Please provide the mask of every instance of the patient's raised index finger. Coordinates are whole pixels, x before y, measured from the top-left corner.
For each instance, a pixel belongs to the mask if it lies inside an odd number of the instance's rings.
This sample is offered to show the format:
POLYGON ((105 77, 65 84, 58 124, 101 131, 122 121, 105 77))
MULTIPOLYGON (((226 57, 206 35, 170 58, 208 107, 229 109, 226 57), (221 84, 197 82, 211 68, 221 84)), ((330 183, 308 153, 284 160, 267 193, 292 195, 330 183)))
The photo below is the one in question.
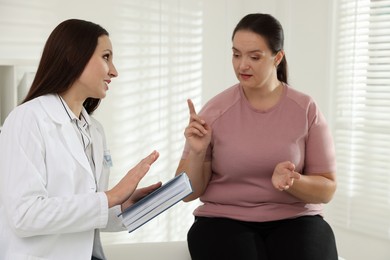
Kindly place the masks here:
POLYGON ((190 114, 190 115, 195 114, 196 116, 196 113, 194 105, 191 99, 188 99, 187 101, 190 114))

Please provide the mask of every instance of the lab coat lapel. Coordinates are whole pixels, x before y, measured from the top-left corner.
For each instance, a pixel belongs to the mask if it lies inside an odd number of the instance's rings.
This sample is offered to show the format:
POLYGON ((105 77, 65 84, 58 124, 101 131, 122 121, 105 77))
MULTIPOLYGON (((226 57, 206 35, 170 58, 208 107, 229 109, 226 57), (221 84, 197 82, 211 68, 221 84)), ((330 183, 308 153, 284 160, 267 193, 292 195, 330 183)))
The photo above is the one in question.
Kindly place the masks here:
POLYGON ((84 151, 76 132, 73 127, 72 123, 69 118, 64 109, 59 98, 57 94, 50 94, 43 96, 39 97, 40 102, 48 114, 54 122, 58 123, 63 137, 63 141, 69 152, 90 175, 94 178, 91 167, 89 164, 88 159, 84 151))
POLYGON ((97 180, 99 184, 99 181, 102 171, 103 163, 103 157, 104 153, 102 144, 103 142, 103 138, 102 134, 98 131, 98 129, 95 124, 91 124, 90 127, 90 133, 92 141, 93 159, 94 157, 95 168, 96 180, 97 180))
POLYGON ((65 143, 68 148, 69 151, 72 155, 80 164, 84 168, 93 176, 92 170, 87 157, 85 153, 78 137, 71 122, 69 120, 69 123, 65 123, 61 126, 61 130, 64 138, 65 143))

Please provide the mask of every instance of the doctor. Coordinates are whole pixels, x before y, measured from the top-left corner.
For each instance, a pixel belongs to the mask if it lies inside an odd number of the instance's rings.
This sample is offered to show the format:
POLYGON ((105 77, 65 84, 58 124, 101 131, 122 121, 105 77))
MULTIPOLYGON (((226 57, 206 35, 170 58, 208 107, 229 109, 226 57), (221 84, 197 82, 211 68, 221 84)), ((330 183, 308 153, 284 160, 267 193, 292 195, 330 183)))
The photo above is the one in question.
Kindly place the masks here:
POLYGON ((12 111, 5 122, 0 137, 0 260, 22 260, 65 259, 70 260, 105 259, 99 236, 99 229, 114 231, 125 230, 117 216, 121 210, 159 187, 160 183, 136 190, 137 185, 158 157, 158 152, 154 151, 131 169, 115 187, 107 191, 111 159, 107 151, 103 128, 91 115, 105 96, 112 78, 118 75, 113 63, 113 51, 108 32, 99 25, 87 21, 72 19, 63 22, 56 27, 47 40, 36 75, 29 92, 23 103, 12 111))

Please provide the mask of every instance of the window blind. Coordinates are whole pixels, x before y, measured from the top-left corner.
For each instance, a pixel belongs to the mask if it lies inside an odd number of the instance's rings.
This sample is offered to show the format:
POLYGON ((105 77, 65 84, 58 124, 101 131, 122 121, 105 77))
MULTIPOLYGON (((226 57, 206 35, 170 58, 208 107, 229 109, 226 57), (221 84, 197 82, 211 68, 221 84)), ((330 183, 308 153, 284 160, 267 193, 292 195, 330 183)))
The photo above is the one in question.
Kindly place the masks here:
MULTIPOLYGON (((189 117, 186 99, 191 98, 199 108, 201 102, 202 60, 202 1, 153 0, 135 1, 122 0, 116 2, 114 9, 114 27, 109 30, 116 54, 114 62, 120 74, 110 89, 109 97, 101 106, 110 106, 108 111, 116 111, 109 118, 105 117, 105 125, 114 164, 110 178, 110 187, 114 185, 123 177, 126 172, 154 149, 160 152, 160 157, 138 187, 142 187, 160 181, 164 183, 173 178, 180 159, 185 140, 183 133, 189 117)), ((102 233, 102 242, 106 244, 113 243, 128 243, 184 240, 193 220, 192 212, 197 204, 180 202, 132 233, 125 232, 113 233, 102 233)))
MULTIPOLYGON (((114 50, 114 63, 119 73, 119 77, 114 79, 110 85, 107 95, 94 114, 103 124, 107 138, 107 143, 113 159, 110 180, 110 187, 116 184, 130 168, 137 164, 141 159, 155 149, 160 152, 160 157, 139 185, 141 187, 160 181, 165 182, 174 177, 184 144, 184 129, 188 121, 188 111, 186 99, 191 98, 199 109, 201 104, 202 74, 202 55, 203 1, 195 0, 150 0, 136 1, 118 0, 112 5, 103 4, 99 1, 48 1, 0 0, 0 33, 5 36, 0 38, 0 65, 11 65, 16 61, 38 61, 47 36, 60 21, 74 17, 93 21, 100 24, 109 31, 114 50)), ((197 206, 197 202, 187 203, 176 205, 141 228, 130 234, 126 232, 102 233, 103 244, 185 240, 187 232, 193 221, 192 211, 197 206)), ((5 93, 0 85, 0 96, 5 93)))
POLYGON ((337 2, 338 20, 336 28, 336 41, 334 115, 334 132, 338 169, 338 187, 335 198, 329 206, 328 218, 336 225, 347 229, 382 238, 390 239, 390 71, 390 0, 339 0, 337 2))

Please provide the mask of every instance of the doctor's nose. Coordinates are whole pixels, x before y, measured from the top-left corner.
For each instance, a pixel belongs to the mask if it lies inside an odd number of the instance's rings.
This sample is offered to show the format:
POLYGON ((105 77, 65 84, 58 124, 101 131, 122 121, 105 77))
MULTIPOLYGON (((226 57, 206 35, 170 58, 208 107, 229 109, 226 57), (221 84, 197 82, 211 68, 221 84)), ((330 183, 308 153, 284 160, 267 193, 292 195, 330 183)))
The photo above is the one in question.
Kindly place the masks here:
POLYGON ((111 64, 109 71, 109 73, 108 73, 111 78, 117 77, 118 75, 118 73, 114 65, 115 64, 111 64))

